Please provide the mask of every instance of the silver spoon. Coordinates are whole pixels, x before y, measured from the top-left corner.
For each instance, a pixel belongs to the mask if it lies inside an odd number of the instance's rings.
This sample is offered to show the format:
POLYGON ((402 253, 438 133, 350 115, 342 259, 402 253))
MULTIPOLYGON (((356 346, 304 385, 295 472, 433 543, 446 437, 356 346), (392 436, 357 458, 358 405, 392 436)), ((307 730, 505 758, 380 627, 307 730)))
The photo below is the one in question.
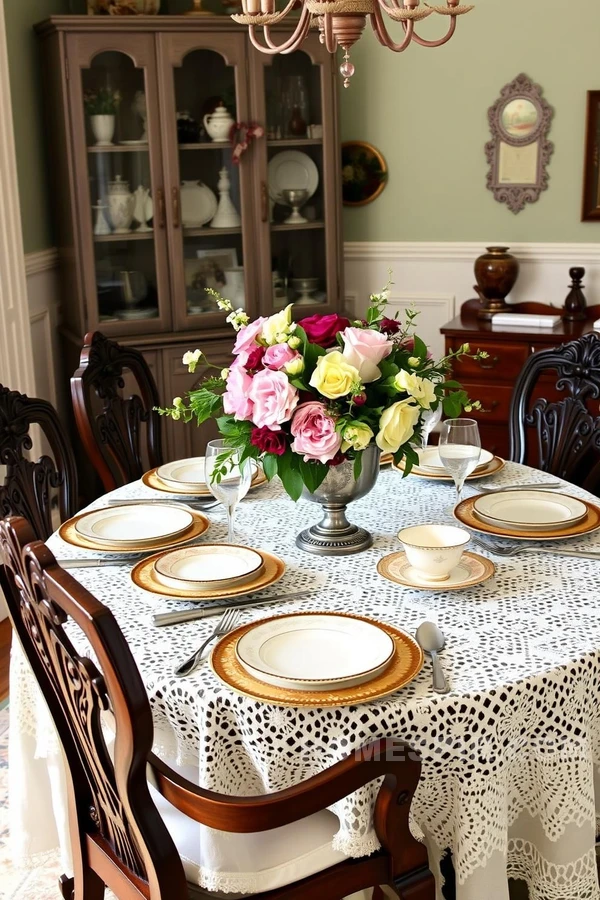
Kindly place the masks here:
POLYGON ((433 669, 433 690, 438 693, 448 693, 450 689, 447 682, 443 669, 437 654, 444 649, 445 643, 445 639, 444 635, 437 625, 431 622, 426 621, 419 626, 416 632, 416 639, 424 652, 431 656, 433 669))

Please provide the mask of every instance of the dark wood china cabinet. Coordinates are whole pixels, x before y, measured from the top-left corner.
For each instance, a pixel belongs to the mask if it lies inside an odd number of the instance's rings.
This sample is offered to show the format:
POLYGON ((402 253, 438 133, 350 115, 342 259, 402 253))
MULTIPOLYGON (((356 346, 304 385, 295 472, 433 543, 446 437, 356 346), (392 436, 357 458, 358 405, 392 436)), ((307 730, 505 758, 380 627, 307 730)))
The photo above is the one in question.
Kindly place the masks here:
MULTIPOLYGON (((337 124, 337 77, 335 60, 312 34, 301 50, 285 56, 265 56, 251 47, 245 26, 237 26, 227 17, 123 17, 61 16, 37 26, 43 50, 54 206, 63 283, 62 306, 65 376, 73 373, 85 332, 97 330, 143 351, 165 403, 191 389, 201 372, 190 376, 180 360, 185 350, 200 346, 217 365, 229 364, 233 333, 205 287, 214 287, 252 317, 270 314, 293 300, 297 316, 336 311, 342 307, 339 144, 337 124), (226 136, 231 121, 263 125, 266 134, 252 141, 236 165, 226 136), (293 212, 291 189, 301 200, 293 212), (117 92, 117 111, 110 105, 117 92)), ((169 459, 203 452, 207 431, 165 420, 165 457, 169 459)))

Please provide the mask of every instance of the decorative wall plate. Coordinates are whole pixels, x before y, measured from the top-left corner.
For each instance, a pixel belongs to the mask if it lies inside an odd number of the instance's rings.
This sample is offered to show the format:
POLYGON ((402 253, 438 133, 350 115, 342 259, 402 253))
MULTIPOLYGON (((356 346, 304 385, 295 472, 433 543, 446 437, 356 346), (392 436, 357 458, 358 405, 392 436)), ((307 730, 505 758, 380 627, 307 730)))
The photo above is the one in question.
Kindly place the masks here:
POLYGON ((343 204, 347 206, 362 206, 374 201, 384 189, 387 183, 388 173, 387 164, 382 154, 373 146, 367 142, 357 141, 350 141, 342 144, 342 192, 343 204))
POLYGON ((287 150, 280 152, 273 156, 268 165, 268 175, 269 195, 273 201, 282 202, 282 191, 291 189, 306 190, 310 199, 316 191, 319 183, 319 173, 316 165, 310 156, 300 151, 287 150))

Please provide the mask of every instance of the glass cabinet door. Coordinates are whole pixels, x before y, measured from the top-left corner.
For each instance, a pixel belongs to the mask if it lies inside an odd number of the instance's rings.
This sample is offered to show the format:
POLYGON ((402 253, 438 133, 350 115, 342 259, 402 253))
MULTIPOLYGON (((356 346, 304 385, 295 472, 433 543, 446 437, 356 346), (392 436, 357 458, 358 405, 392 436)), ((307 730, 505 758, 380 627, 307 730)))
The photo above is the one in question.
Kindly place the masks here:
POLYGON ((171 249, 175 328, 180 330, 223 326, 223 313, 219 311, 215 298, 206 289, 213 289, 231 301, 235 308, 247 308, 253 316, 255 274, 252 247, 252 187, 249 162, 255 148, 248 149, 238 164, 234 162, 230 137, 232 125, 238 121, 248 122, 245 40, 243 34, 204 33, 160 35, 161 69, 164 78, 165 152, 167 158, 169 238, 171 249))
POLYGON ((341 270, 339 231, 341 200, 339 184, 336 133, 336 98, 331 57, 320 44, 317 35, 310 35, 301 49, 291 54, 268 56, 251 49, 252 102, 260 120, 266 123, 267 145, 260 149, 259 185, 262 225, 261 279, 264 302, 262 312, 266 314, 291 302, 306 309, 306 315, 338 309, 341 303, 338 274, 341 270))
POLYGON ((159 331, 170 327, 168 268, 166 244, 160 232, 165 228, 164 192, 158 111, 158 90, 153 35, 98 35, 70 35, 68 56, 75 153, 75 189, 78 193, 80 253, 88 330, 98 326, 106 333, 121 334, 159 331))

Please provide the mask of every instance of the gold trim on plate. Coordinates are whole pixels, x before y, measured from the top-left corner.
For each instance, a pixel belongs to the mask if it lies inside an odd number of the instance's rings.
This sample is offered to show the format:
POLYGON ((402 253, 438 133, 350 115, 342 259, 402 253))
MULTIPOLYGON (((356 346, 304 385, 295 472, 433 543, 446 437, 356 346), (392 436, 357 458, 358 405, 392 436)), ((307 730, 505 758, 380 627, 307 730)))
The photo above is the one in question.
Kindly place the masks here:
POLYGON ((169 548, 178 548, 199 537, 207 531, 210 525, 210 521, 203 513, 192 511, 193 521, 191 526, 175 538, 163 539, 159 541, 150 542, 144 546, 137 544, 133 547, 125 542, 109 542, 93 541, 86 538, 76 530, 76 524, 86 513, 78 515, 68 520, 61 525, 58 532, 60 537, 66 542, 74 546, 92 551, 125 554, 151 553, 169 548))
POLYGON ((380 559, 377 565, 377 570, 380 575, 393 583, 419 590, 430 591, 454 591, 461 590, 481 584, 488 580, 495 574, 496 568, 493 562, 478 554, 470 551, 464 551, 461 561, 464 565, 464 556, 477 565, 477 570, 473 573, 473 566, 466 563, 472 573, 470 578, 458 584, 450 584, 440 581, 428 583, 424 581, 417 583, 403 578, 402 573, 396 570, 406 558, 406 553, 402 551, 397 551, 380 559))
MULTIPOLYGON (((413 637, 402 630, 370 618, 344 613, 336 613, 378 626, 391 636, 395 645, 395 652, 389 667, 371 681, 356 686, 328 691, 304 691, 273 686, 265 683, 248 674, 236 658, 236 642, 249 630, 257 625, 280 617, 274 616, 245 625, 225 636, 217 643, 210 657, 211 668, 220 680, 237 693, 248 698, 283 707, 305 707, 318 708, 355 705, 384 697, 397 691, 415 678, 423 667, 423 652, 413 637)), ((312 615, 320 613, 316 610, 309 613, 299 613, 296 615, 312 615)))
POLYGON ((260 550, 264 563, 263 571, 251 581, 246 581, 241 585, 202 590, 196 589, 190 591, 179 589, 169 588, 156 579, 154 572, 154 563, 166 554, 156 554, 141 561, 131 570, 131 580, 139 587, 151 593, 174 598, 182 598, 201 601, 206 600, 219 600, 236 596, 243 596, 268 587, 280 580, 284 574, 286 569, 285 563, 279 558, 273 554, 260 550))
POLYGON ((600 528, 600 507, 584 499, 588 512, 584 518, 568 527, 528 532, 518 529, 496 526, 486 522, 478 517, 474 509, 474 503, 481 495, 475 495, 462 501, 454 508, 454 518, 471 529, 481 533, 527 541, 556 540, 572 537, 582 536, 593 532, 600 528))
MULTIPOLYGON (((213 496, 208 487, 204 490, 189 491, 189 489, 181 490, 169 486, 158 477, 157 472, 157 468, 155 467, 142 475, 141 479, 144 485, 158 491, 172 495, 181 495, 189 497, 195 496, 202 497, 209 497, 213 496)), ((267 481, 267 479, 261 466, 259 465, 250 485, 250 490, 262 485, 267 481)))
MULTIPOLYGON (((505 467, 505 460, 495 455, 489 463, 474 471, 471 475, 467 476, 467 481, 481 478, 485 478, 498 473, 505 467)), ((422 470, 415 466, 408 475, 429 480, 433 480, 449 482, 453 481, 452 476, 448 474, 438 475, 429 473, 422 470)), ((404 472, 403 460, 398 464, 393 463, 393 467, 399 471, 404 472)))

